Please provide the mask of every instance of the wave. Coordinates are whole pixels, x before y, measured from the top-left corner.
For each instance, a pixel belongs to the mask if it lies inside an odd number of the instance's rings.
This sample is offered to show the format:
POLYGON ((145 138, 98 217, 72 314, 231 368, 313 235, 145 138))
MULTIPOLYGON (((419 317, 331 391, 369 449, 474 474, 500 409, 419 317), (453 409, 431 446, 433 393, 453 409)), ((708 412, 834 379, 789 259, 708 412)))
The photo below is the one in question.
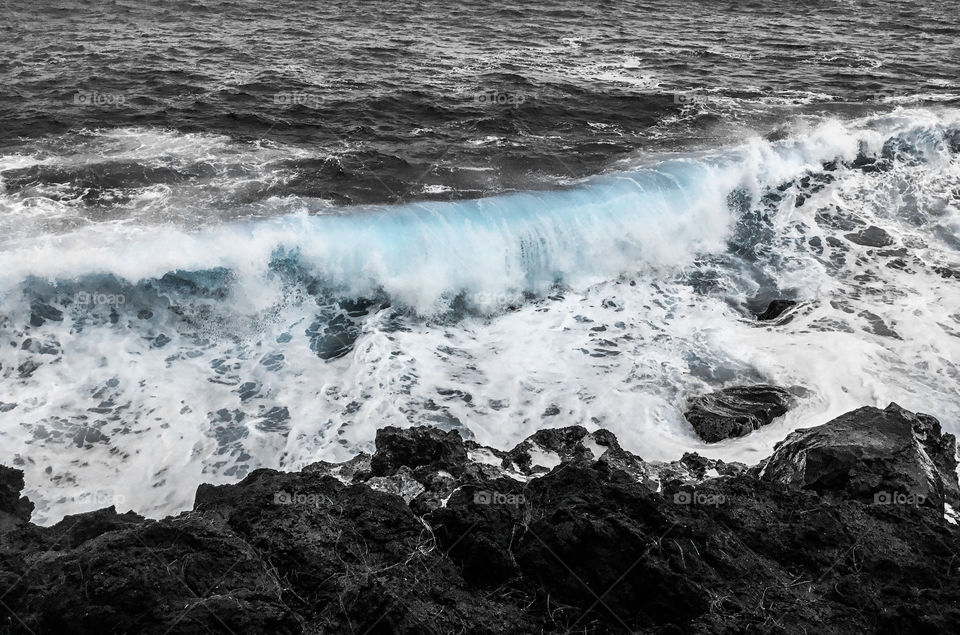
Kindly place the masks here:
MULTIPOLYGON (((773 140, 758 138, 732 148, 649 157, 560 189, 468 200, 341 208, 319 207, 310 199, 288 197, 262 216, 190 225, 140 214, 97 220, 69 230, 41 223, 0 239, 0 342, 0 370, 3 461, 27 470, 38 523, 95 507, 101 493, 136 502, 138 513, 161 515, 189 507, 197 482, 231 482, 258 467, 297 469, 317 459, 342 459, 369 447, 379 426, 430 423, 505 448, 541 427, 576 424, 607 427, 646 459, 673 459, 685 450, 705 451, 682 418, 687 396, 740 381, 803 387, 809 396, 789 416, 746 439, 709 447, 709 456, 752 462, 792 429, 873 402, 929 411, 948 423, 960 419, 960 311, 955 286, 960 278, 960 215, 954 194, 960 186, 960 112, 947 110, 907 110, 850 121, 811 119, 788 124, 773 140), (749 314, 776 297, 799 302, 785 320, 767 327, 749 314), (884 248, 856 243, 872 225, 884 248)), ((225 140, 194 139, 177 161, 227 164, 238 149, 225 140)), ((163 158, 133 136, 123 161, 156 166, 163 158)), ((244 164, 271 170, 269 161, 247 146, 244 164)), ((84 160, 46 155, 45 166, 84 160)))
POLYGON ((240 288, 261 286, 272 274, 278 260, 294 258, 313 276, 339 292, 354 297, 384 294, 423 313, 435 313, 462 293, 484 305, 482 298, 513 297, 527 293, 540 294, 558 282, 579 285, 628 271, 688 264, 697 254, 722 252, 742 209, 730 202, 733 192, 744 192, 754 201, 777 185, 821 169, 829 161, 853 162, 861 153, 876 154, 894 140, 946 135, 956 130, 931 114, 924 119, 907 114, 850 125, 835 121, 821 124, 792 139, 774 143, 758 139, 739 148, 674 157, 628 171, 596 177, 559 191, 529 192, 473 200, 340 209, 314 216, 305 211, 263 219, 233 221, 190 231, 168 224, 114 222, 92 224, 67 234, 34 234, 6 244, 0 259, 0 288, 7 292, 30 276, 48 280, 69 280, 92 274, 108 274, 132 284, 176 271, 230 270, 240 288))

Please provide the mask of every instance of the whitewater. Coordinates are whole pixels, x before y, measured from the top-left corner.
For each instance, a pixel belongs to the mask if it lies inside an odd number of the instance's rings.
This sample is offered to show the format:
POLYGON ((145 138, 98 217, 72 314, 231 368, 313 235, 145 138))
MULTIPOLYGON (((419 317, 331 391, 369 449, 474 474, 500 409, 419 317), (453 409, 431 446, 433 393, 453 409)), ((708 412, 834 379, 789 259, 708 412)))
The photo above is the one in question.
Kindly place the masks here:
POLYGON ((113 504, 154 518, 190 508, 197 484, 233 482, 259 467, 295 470, 317 460, 341 460, 371 448, 378 427, 432 424, 505 449, 540 428, 575 424, 614 431, 626 448, 649 460, 672 460, 689 450, 719 459, 756 462, 792 429, 818 424, 860 405, 892 402, 937 416, 949 432, 960 433, 960 208, 960 109, 912 107, 858 118, 796 117, 774 135, 709 149, 631 156, 603 174, 542 189, 469 199, 342 207, 306 196, 252 197, 250 188, 291 178, 286 167, 300 150, 274 143, 242 143, 223 136, 145 128, 91 130, 41 141, 30 151, 0 156, 0 462, 24 469, 37 523, 113 504), (689 397, 746 381, 788 386, 802 398, 788 416, 746 437, 708 445, 699 440, 681 415, 689 397), (148 175, 135 188, 91 190, 81 177, 89 169, 148 175), (758 322, 753 314, 780 297, 799 304, 775 323, 758 322), (858 244, 847 236, 874 225, 894 239, 882 248, 858 244), (90 216, 89 196, 116 199, 123 215, 90 216), (169 176, 185 172, 205 174, 199 182, 169 176))

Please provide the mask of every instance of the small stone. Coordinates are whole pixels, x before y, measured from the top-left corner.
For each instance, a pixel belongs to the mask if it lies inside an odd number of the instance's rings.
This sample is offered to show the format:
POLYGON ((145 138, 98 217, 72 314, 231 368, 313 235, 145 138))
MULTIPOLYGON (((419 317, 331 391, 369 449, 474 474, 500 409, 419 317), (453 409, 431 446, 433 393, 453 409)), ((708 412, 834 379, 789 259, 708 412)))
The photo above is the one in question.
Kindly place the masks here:
POLYGON ((888 246, 894 243, 894 239, 884 230, 876 226, 871 226, 857 232, 845 234, 845 238, 854 243, 865 246, 874 247, 883 247, 888 246))
POLYGON ((684 415, 702 439, 710 443, 745 435, 771 422, 776 418, 784 415, 795 403, 795 397, 786 390, 770 385, 755 385, 731 387, 696 398, 684 415))
POLYGON ((762 321, 766 321, 776 319, 791 307, 795 306, 797 302, 793 300, 787 300, 779 299, 770 302, 768 306, 764 312, 757 315, 757 320, 762 321))

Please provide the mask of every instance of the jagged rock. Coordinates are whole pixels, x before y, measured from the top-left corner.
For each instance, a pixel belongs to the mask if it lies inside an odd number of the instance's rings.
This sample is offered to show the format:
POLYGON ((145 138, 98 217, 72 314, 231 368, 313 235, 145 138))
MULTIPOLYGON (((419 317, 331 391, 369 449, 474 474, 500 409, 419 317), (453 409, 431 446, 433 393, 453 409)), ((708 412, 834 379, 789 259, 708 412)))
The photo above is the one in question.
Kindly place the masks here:
POLYGON ((747 473, 749 467, 745 464, 741 462, 725 462, 718 459, 714 467, 721 476, 739 476, 747 473))
POLYGON ((660 478, 656 470, 664 465, 645 461, 641 458, 621 448, 616 438, 611 432, 602 429, 593 433, 592 437, 600 444, 604 445, 608 449, 597 460, 613 470, 625 473, 651 491, 660 491, 660 478))
MULTIPOLYGON (((398 495, 378 492, 365 485, 346 486, 331 477, 314 473, 284 473, 258 469, 237 485, 215 487, 205 486, 198 489, 195 512, 206 518, 216 518, 270 560, 286 584, 277 600, 286 602, 302 626, 294 632, 303 632, 305 622, 316 630, 331 632, 440 633, 456 630, 457 623, 490 620, 504 632, 506 623, 527 624, 527 620, 515 606, 472 598, 451 562, 434 546, 431 532, 398 495)), ((416 436, 420 431, 411 429, 407 431, 416 436)))
POLYGON ((945 267, 934 266, 933 270, 944 278, 952 278, 960 281, 960 271, 955 270, 945 267))
POLYGON ((694 399, 684 415, 701 438, 708 442, 716 442, 729 438, 742 436, 770 423, 776 418, 785 414, 795 404, 795 397, 786 390, 771 385, 755 385, 730 387, 694 399))
POLYGON ((469 584, 484 587, 496 587, 517 575, 519 571, 510 547, 525 514, 524 484, 509 478, 498 479, 463 487, 454 492, 445 506, 435 509, 426 518, 434 530, 438 542, 456 564, 469 584))
MULTIPOLYGON (((35 632, 82 633, 109 632, 197 632, 210 631, 295 633, 297 618, 281 604, 282 588, 260 558, 260 554, 238 536, 211 525, 202 516, 140 524, 126 530, 110 531, 67 550, 51 550, 47 558, 37 561, 5 599, 17 603, 19 618, 29 620, 35 632)), ((74 516, 72 522, 84 522, 74 516)))
POLYGON ((425 468, 435 470, 445 470, 455 475, 461 472, 467 459, 466 449, 458 432, 454 431, 445 432, 432 427, 424 426, 401 429, 392 426, 378 429, 375 442, 376 452, 371 461, 371 469, 374 476, 385 476, 393 474, 402 466, 413 468, 425 468))
MULTIPOLYGON (((602 464, 590 467, 575 465, 552 478, 534 481, 525 493, 532 509, 527 529, 513 549, 521 571, 542 580, 544 591, 558 602, 584 610, 597 601, 588 590, 605 590, 602 612, 607 613, 605 628, 624 632, 690 622, 705 614, 709 608, 710 594, 703 581, 683 570, 684 565, 670 554, 670 548, 657 547, 657 542, 670 533, 670 510, 663 509, 663 499, 602 464), (596 500, 617 501, 616 509, 605 509, 594 504, 596 500)), ((696 559, 691 553, 688 566, 699 569, 696 559)))
POLYGON ((506 480, 489 484, 495 495, 485 502, 468 493, 454 495, 447 507, 434 513, 430 519, 440 527, 436 538, 449 548, 450 557, 461 566, 468 580, 483 587, 499 587, 515 577, 538 580, 539 593, 552 597, 563 613, 559 619, 575 623, 584 619, 583 610, 597 604, 597 595, 604 594, 604 603, 597 616, 587 619, 584 627, 593 630, 598 619, 602 630, 626 631, 676 620, 684 623, 704 613, 708 607, 707 594, 692 577, 680 575, 660 557, 650 553, 650 546, 664 530, 656 496, 621 472, 612 471, 601 461, 590 466, 579 462, 530 482, 526 488, 506 480), (595 505, 598 500, 616 501, 616 508, 595 505))
POLYGON ((106 533, 138 526, 145 522, 145 518, 131 511, 119 515, 113 505, 109 507, 77 516, 67 516, 58 523, 52 527, 52 532, 57 535, 59 543, 70 548, 75 548, 106 533))
MULTIPOLYGON (((426 489, 413 475, 409 467, 404 466, 389 476, 380 476, 372 477, 366 481, 367 485, 375 490, 400 496, 408 504, 426 490, 426 489)), ((448 481, 453 481, 452 476, 448 481)))
POLYGON ((349 318, 342 314, 331 317, 329 311, 318 316, 305 332, 309 340, 311 349, 323 360, 330 360, 339 358, 349 353, 352 349, 361 332, 361 328, 349 318))
POLYGON ((357 480, 362 480, 364 476, 369 475, 371 468, 371 455, 365 452, 361 452, 349 460, 341 463, 333 463, 325 461, 321 461, 307 465, 303 469, 304 472, 313 472, 322 475, 329 475, 346 484, 352 483, 357 480))
POLYGON ((895 242, 892 236, 881 228, 872 225, 867 228, 856 232, 845 234, 844 237, 851 242, 861 245, 871 247, 885 247, 891 245, 895 242))
POLYGON ((539 430, 504 455, 504 463, 516 469, 516 473, 508 470, 497 475, 512 477, 518 472, 527 477, 541 476, 558 465, 575 463, 590 464, 598 461, 614 469, 625 473, 651 491, 658 491, 665 473, 671 478, 681 478, 680 472, 684 472, 683 478, 692 479, 683 469, 678 470, 676 463, 650 463, 623 449, 613 434, 603 429, 590 433, 583 426, 570 426, 565 428, 539 430))
POLYGON ((468 453, 468 461, 475 464, 495 466, 499 469, 504 468, 504 460, 507 459, 507 452, 484 446, 472 440, 466 440, 464 443, 468 453))
POLYGON ((515 465, 509 460, 508 453, 497 449, 483 446, 472 440, 467 440, 463 443, 467 449, 467 462, 463 476, 465 480, 479 481, 505 477, 509 477, 520 480, 525 480, 525 476, 517 470, 515 465))
POLYGON ((384 429, 377 438, 377 453, 340 464, 314 463, 298 473, 258 469, 235 485, 199 486, 193 511, 155 522, 110 508, 70 517, 47 529, 26 523, 31 505, 21 497, 22 473, 0 468, 0 511, 19 523, 0 533, 0 632, 289 633, 316 632, 399 633, 555 633, 928 632, 950 632, 960 620, 960 530, 931 505, 877 505, 861 496, 876 474, 887 485, 923 483, 949 500, 958 493, 955 439, 941 432, 937 420, 894 407, 862 409, 787 438, 765 464, 751 469, 689 453, 672 463, 649 463, 621 448, 612 433, 575 427, 540 431, 507 453, 464 441, 457 434, 424 428, 384 429), (538 466, 537 454, 550 452, 561 462, 549 472, 538 466), (826 459, 835 457, 850 470, 834 469, 826 459))
POLYGON ((699 480, 716 476, 736 476, 745 472, 747 468, 745 464, 736 462, 728 463, 721 460, 711 459, 703 457, 696 453, 685 453, 678 462, 689 470, 694 479, 699 480))
POLYGON ((773 320, 781 316, 786 311, 797 304, 797 302, 793 300, 778 299, 770 302, 765 310, 756 316, 758 321, 766 321, 773 320))
POLYGON ((685 453, 681 458, 679 462, 682 466, 686 467, 693 474, 701 478, 703 478, 707 470, 711 468, 710 461, 707 457, 703 457, 696 453, 685 453))
POLYGON ((31 311, 30 322, 31 326, 37 327, 41 326, 47 321, 63 321, 63 315, 62 311, 51 305, 38 300, 31 304, 31 311))
POLYGON ((741 475, 747 471, 747 466, 741 463, 726 463, 720 460, 707 458, 695 453, 685 453, 680 460, 667 463, 651 462, 644 464, 649 477, 644 482, 653 491, 661 491, 664 484, 697 484, 707 479, 741 475))
POLYGON ((0 465, 0 532, 4 532, 29 522, 35 505, 25 497, 21 497, 20 494, 25 485, 23 471, 0 465))
POLYGON ((942 434, 939 422, 929 415, 915 414, 892 403, 885 409, 866 407, 847 413, 822 426, 795 431, 777 445, 774 453, 763 466, 759 474, 761 479, 796 485, 823 493, 836 493, 845 498, 882 502, 896 494, 902 494, 919 502, 929 504, 943 512, 945 501, 957 508, 958 494, 956 483, 956 439, 951 434, 942 434))
POLYGON ((881 317, 869 311, 863 310, 858 315, 866 320, 867 324, 865 330, 879 336, 897 339, 902 339, 898 333, 891 329, 881 317))
POLYGON ((608 449, 609 438, 602 435, 597 439, 581 426, 571 426, 563 428, 539 430, 508 453, 506 458, 510 461, 525 475, 547 472, 564 462, 577 462, 599 459, 608 449))

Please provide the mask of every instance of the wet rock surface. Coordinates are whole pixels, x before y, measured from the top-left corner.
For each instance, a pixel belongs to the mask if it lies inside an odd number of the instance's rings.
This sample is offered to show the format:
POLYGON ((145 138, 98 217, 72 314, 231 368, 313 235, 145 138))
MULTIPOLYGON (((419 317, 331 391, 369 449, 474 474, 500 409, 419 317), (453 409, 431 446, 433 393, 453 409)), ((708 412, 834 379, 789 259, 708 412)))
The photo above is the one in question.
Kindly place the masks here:
POLYGON ((930 505, 942 513, 945 503, 960 509, 955 477, 944 479, 943 475, 955 474, 957 466, 956 442, 952 434, 942 435, 939 422, 929 415, 910 413, 894 403, 884 409, 865 407, 846 414, 824 425, 813 428, 797 430, 776 446, 774 454, 764 462, 759 475, 761 479, 782 483, 787 483, 848 499, 859 499, 869 501, 890 499, 899 494, 917 497, 918 503, 930 505))
POLYGON ((371 470, 375 476, 389 476, 402 467, 415 468, 424 468, 429 471, 445 470, 454 473, 461 472, 468 457, 459 433, 452 431, 443 432, 431 427, 422 426, 403 430, 395 427, 386 427, 378 430, 376 437, 376 452, 371 460, 371 470))
POLYGON ((797 304, 797 302, 793 300, 772 300, 764 311, 756 316, 758 321, 768 321, 777 319, 785 312, 797 304))
POLYGON ((0 465, 0 531, 13 528, 29 522, 34 506, 27 498, 19 496, 25 484, 22 471, 0 465))
POLYGON ((885 247, 891 245, 895 242, 892 236, 887 232, 881 228, 872 225, 867 228, 856 232, 845 234, 844 237, 850 241, 859 245, 871 247, 885 247))
POLYGON ((960 617, 960 531, 948 514, 957 494, 956 441, 931 416, 908 412, 893 404, 886 409, 861 408, 824 425, 790 434, 767 460, 751 468, 689 453, 672 463, 649 462, 621 448, 612 433, 576 427, 541 430, 509 452, 483 447, 454 433, 427 427, 380 430, 374 456, 361 455, 344 464, 318 463, 294 473, 257 469, 235 485, 199 486, 192 511, 156 521, 110 508, 70 517, 49 528, 29 524, 30 503, 21 497, 22 472, 0 467, 0 631, 7 633, 453 633, 529 633, 954 632, 960 617), (891 492, 890 500, 873 498, 877 492, 891 492))
POLYGON ((707 442, 716 442, 730 438, 743 436, 785 414, 796 402, 794 395, 779 387, 768 385, 755 385, 751 386, 734 386, 695 398, 684 415, 700 437, 707 442))

